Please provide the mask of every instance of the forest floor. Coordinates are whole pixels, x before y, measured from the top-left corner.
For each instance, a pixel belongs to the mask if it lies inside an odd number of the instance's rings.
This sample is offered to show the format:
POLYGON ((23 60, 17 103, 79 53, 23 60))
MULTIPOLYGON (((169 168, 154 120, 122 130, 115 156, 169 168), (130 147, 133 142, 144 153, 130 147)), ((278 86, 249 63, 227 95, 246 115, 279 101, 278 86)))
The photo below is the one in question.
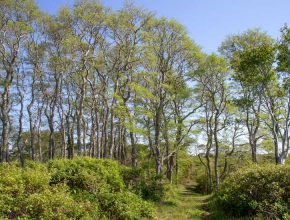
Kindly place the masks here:
POLYGON ((178 220, 197 219, 195 220, 202 219, 207 219, 210 215, 207 210, 208 210, 208 202, 211 196, 202 195, 195 192, 195 187, 192 183, 192 185, 180 185, 177 191, 169 200, 162 203, 158 205, 157 210, 157 218, 155 219, 162 220, 178 220))

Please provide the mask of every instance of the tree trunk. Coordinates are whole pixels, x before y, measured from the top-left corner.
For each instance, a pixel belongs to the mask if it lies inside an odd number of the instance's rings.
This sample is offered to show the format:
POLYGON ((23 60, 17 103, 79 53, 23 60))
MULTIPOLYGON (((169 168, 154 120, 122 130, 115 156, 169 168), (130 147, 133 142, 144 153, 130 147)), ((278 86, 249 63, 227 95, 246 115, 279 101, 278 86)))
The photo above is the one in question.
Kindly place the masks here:
MULTIPOLYGON (((214 167, 215 181, 216 188, 219 188, 220 182, 219 172, 218 168, 219 170, 218 164, 219 166, 219 145, 217 129, 218 129, 218 116, 216 115, 215 116, 214 133, 215 149, 214 167)), ((218 113, 217 113, 216 114, 220 114, 218 113)))
POLYGON ((135 142, 134 137, 133 131, 132 133, 131 131, 129 132, 131 143, 131 149, 132 147, 131 156, 131 163, 132 167, 136 168, 137 166, 137 151, 135 142))

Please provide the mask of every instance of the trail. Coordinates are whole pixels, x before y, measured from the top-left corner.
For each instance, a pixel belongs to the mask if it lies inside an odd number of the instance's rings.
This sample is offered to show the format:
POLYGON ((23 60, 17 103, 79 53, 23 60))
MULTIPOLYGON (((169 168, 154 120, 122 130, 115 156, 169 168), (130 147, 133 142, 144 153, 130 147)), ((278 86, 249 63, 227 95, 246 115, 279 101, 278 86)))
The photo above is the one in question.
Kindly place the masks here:
POLYGON ((159 205, 157 209, 157 220, 181 220, 194 219, 198 220, 200 219, 204 219, 210 214, 206 211, 207 209, 207 205, 209 196, 205 196, 195 192, 195 185, 179 185, 177 192, 173 194, 171 198, 159 205))

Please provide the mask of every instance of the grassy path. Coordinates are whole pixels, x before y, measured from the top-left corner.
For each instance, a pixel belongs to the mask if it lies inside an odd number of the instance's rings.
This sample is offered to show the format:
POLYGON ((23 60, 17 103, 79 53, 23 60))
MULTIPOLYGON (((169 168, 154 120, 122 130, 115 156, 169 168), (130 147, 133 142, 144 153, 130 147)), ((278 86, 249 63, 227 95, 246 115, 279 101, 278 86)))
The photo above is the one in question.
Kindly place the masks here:
POLYGON ((207 202, 210 196, 205 196, 194 192, 194 186, 179 186, 177 193, 170 198, 170 200, 164 202, 158 206, 157 211, 157 220, 173 220, 202 219, 209 214, 206 210, 207 202))

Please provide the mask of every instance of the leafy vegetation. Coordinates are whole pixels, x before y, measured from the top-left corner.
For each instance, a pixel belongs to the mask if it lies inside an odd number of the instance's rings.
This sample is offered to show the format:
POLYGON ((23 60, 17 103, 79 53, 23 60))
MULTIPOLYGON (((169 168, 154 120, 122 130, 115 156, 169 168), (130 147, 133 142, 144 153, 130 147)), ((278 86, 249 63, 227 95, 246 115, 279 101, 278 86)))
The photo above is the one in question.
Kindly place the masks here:
POLYGON ((175 20, 160 17, 127 1, 119 11, 113 10, 96 0, 78 0, 70 7, 62 7, 55 16, 42 12, 34 0, 0 0, 0 209, 1 217, 8 219, 136 219, 154 218, 154 205, 163 215, 183 209, 180 213, 172 213, 173 217, 182 219, 206 217, 220 219, 236 217, 289 219, 289 175, 290 123, 290 29, 286 24, 280 29, 280 37, 276 40, 260 29, 251 29, 226 37, 219 47, 218 53, 207 54, 191 39, 184 26, 175 20), (205 198, 213 198, 201 194, 213 195, 214 202, 208 207, 205 198))
POLYGON ((32 162, 27 164, 26 168, 21 168, 14 164, 10 165, 1 165, 0 170, 1 175, 0 186, 1 197, 0 214, 1 218, 15 219, 20 218, 66 219, 139 219, 142 217, 153 217, 154 213, 154 209, 151 203, 146 201, 126 188, 121 173, 123 167, 119 166, 116 162, 108 160, 100 160, 89 158, 78 158, 73 160, 55 160, 45 164, 41 164, 32 162))
POLYGON ((274 166, 269 165, 263 166, 254 165, 254 166, 241 169, 231 174, 221 185, 214 197, 214 202, 217 207, 230 215, 240 217, 261 215, 266 218, 289 219, 290 197, 289 191, 290 183, 290 167, 274 166))

